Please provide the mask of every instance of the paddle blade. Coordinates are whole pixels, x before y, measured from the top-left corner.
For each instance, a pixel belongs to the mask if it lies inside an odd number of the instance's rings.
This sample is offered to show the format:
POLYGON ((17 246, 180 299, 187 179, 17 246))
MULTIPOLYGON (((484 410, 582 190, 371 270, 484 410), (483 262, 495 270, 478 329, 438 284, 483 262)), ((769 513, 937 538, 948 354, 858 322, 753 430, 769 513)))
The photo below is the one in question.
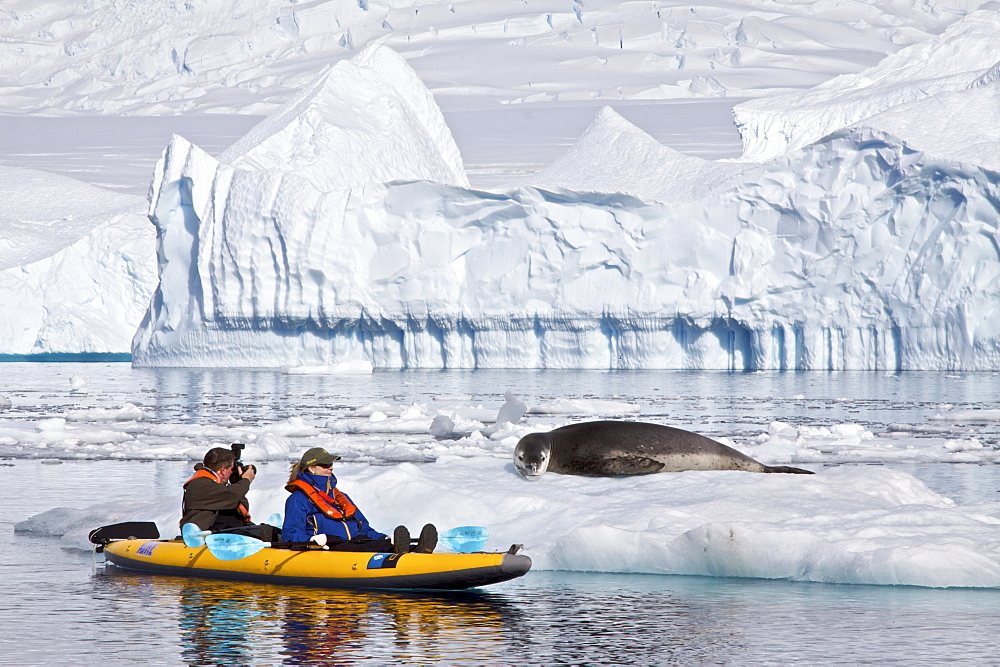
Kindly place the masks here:
POLYGON ((211 534, 211 531, 203 531, 195 524, 191 523, 187 523, 182 526, 182 538, 186 546, 190 548, 197 548, 206 545, 205 537, 211 534))
POLYGON ((439 544, 444 547, 454 552, 461 553, 472 553, 481 550, 489 538, 488 530, 481 526, 462 526, 450 529, 439 535, 439 544))
POLYGON ((89 539, 93 544, 104 545, 114 540, 127 539, 159 539, 159 532, 154 522, 125 522, 101 527, 93 530, 89 534, 89 539))
POLYGON ((218 533, 205 536, 205 543, 210 553, 216 558, 223 561, 238 560, 254 555, 261 550, 270 546, 270 544, 249 536, 227 533, 218 533))

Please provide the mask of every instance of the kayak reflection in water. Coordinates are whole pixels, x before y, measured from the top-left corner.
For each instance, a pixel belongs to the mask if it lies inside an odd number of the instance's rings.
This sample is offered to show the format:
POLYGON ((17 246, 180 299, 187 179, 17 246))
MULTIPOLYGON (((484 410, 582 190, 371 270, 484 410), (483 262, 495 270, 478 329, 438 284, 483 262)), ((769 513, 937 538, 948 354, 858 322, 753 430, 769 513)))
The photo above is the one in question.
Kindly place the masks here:
MULTIPOLYGON (((248 640, 252 626, 260 621, 259 609, 255 609, 257 590, 249 590, 241 585, 212 586, 201 583, 195 585, 184 583, 177 598, 180 612, 179 623, 183 639, 181 656, 185 663, 203 665, 245 665, 254 663, 253 642, 248 640)), ((168 586, 156 587, 169 590, 168 586)))
POLYGON ((139 609, 156 599, 157 615, 147 609, 141 614, 155 646, 160 635, 174 637, 173 628, 162 624, 178 622, 182 663, 192 665, 241 665, 462 664, 511 664, 510 653, 528 633, 528 618, 523 610, 503 597, 480 591, 434 592, 324 590, 305 587, 262 586, 258 583, 195 581, 173 578, 149 578, 119 571, 112 575, 118 587, 115 592, 136 603, 128 609, 139 609))
POLYGON ((337 488, 337 480, 332 471, 332 463, 340 458, 317 446, 309 450, 292 466, 288 483, 285 488, 291 493, 285 504, 282 538, 290 542, 312 542, 327 546, 330 550, 368 552, 405 553, 409 552, 432 553, 437 542, 437 529, 431 524, 424 525, 416 545, 411 545, 410 535, 405 525, 395 528, 392 541, 388 536, 373 529, 364 515, 347 495, 337 488))

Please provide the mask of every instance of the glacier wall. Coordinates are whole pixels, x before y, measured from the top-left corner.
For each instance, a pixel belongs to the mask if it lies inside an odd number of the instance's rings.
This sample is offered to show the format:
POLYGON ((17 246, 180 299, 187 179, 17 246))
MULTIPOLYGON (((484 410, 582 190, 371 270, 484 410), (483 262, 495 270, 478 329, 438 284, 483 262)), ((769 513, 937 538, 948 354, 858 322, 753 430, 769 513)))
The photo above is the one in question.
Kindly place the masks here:
POLYGON ((132 344, 136 366, 242 366, 325 365, 362 358, 381 368, 483 368, 487 367, 739 369, 1000 369, 1000 196, 998 172, 978 165, 934 157, 877 128, 857 126, 835 132, 816 143, 727 177, 708 195, 683 204, 648 203, 631 195, 520 188, 496 195, 430 181, 402 181, 323 191, 299 174, 244 170, 221 162, 176 136, 158 166, 151 189, 150 217, 157 228, 160 285, 132 344))

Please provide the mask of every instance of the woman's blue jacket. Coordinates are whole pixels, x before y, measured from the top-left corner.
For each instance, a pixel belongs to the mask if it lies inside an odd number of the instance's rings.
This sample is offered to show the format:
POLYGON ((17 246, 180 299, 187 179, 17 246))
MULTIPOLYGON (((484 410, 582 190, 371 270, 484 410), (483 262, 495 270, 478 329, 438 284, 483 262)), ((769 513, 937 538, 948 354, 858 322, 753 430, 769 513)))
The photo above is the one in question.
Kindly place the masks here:
MULTIPOLYGON (((383 538, 387 536, 371 528, 363 513, 358 509, 352 518, 343 520, 332 519, 322 513, 302 491, 294 491, 286 498, 283 523, 281 531, 282 539, 291 542, 307 542, 313 535, 322 534, 341 540, 348 540, 360 535, 373 539, 383 538)), ((304 471, 299 473, 298 478, 308 483, 317 489, 326 493, 332 497, 337 480, 333 474, 329 477, 316 475, 304 471)))

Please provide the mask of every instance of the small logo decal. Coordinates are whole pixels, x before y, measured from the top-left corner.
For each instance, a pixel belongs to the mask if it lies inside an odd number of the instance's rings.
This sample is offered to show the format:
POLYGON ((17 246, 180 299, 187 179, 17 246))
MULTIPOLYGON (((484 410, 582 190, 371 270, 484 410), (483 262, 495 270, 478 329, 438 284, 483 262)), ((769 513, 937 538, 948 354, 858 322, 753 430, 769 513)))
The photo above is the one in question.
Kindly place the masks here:
POLYGON ((147 542, 140 546, 137 550, 137 555, 147 556, 151 556, 154 550, 159 543, 157 542, 147 542))
POLYGON ((397 554, 377 553, 372 556, 368 562, 367 569, 374 569, 395 568, 402 554, 397 554))

